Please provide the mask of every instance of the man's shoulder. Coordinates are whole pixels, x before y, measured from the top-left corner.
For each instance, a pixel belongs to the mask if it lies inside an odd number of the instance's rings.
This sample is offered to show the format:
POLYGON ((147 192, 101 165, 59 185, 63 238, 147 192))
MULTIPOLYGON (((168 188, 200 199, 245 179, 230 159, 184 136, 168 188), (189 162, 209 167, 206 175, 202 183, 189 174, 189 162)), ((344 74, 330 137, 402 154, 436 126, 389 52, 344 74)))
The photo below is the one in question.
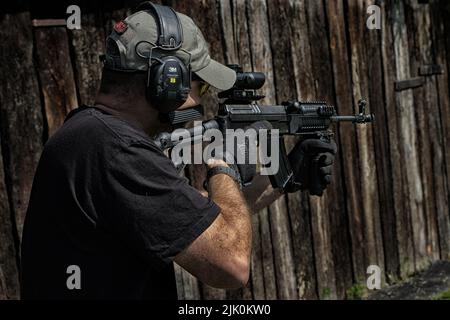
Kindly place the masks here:
POLYGON ((126 121, 95 107, 82 106, 71 111, 67 116, 62 127, 61 127, 48 142, 57 142, 71 140, 83 141, 90 144, 99 143, 111 143, 120 145, 126 147, 135 144, 140 144, 147 145, 152 148, 158 148, 146 133, 134 127, 126 121))
POLYGON ((142 131, 132 126, 125 121, 117 117, 93 107, 81 107, 71 111, 67 116, 63 125, 50 138, 46 143, 43 152, 43 157, 48 161, 59 163, 90 162, 108 162, 118 154, 124 152, 128 153, 131 147, 138 146, 145 148, 148 156, 152 154, 159 155, 163 153, 150 138, 142 131))

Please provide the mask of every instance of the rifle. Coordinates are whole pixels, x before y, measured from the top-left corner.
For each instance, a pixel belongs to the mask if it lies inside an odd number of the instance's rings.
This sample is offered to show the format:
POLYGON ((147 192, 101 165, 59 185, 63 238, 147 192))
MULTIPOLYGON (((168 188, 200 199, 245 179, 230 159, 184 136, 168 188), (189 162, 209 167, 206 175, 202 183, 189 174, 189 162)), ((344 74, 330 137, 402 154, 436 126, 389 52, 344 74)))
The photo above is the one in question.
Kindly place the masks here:
MULTIPOLYGON (((209 129, 218 129, 224 132, 228 129, 244 129, 257 122, 263 121, 269 124, 270 130, 279 129, 279 170, 269 177, 273 188, 285 188, 293 175, 292 169, 287 156, 283 136, 288 135, 299 136, 304 139, 313 138, 329 141, 334 133, 329 129, 332 123, 343 122, 349 122, 357 124, 371 123, 374 119, 374 114, 366 114, 366 104, 365 100, 359 100, 359 113, 352 115, 338 115, 334 106, 329 105, 324 101, 287 101, 277 105, 264 106, 258 105, 257 101, 265 97, 257 94, 256 90, 260 89, 265 84, 265 74, 260 72, 243 72, 241 67, 237 65, 227 65, 236 71, 237 79, 232 89, 218 93, 218 97, 226 100, 219 104, 219 113, 214 119, 203 121, 201 125, 189 129, 193 144, 199 142, 204 132, 209 129)), ((172 125, 179 125, 202 116, 198 108, 189 110, 174 111, 169 116, 172 125)), ((165 132, 158 135, 155 139, 155 143, 163 150, 170 149, 179 143, 179 139, 174 139, 170 133, 165 132)))

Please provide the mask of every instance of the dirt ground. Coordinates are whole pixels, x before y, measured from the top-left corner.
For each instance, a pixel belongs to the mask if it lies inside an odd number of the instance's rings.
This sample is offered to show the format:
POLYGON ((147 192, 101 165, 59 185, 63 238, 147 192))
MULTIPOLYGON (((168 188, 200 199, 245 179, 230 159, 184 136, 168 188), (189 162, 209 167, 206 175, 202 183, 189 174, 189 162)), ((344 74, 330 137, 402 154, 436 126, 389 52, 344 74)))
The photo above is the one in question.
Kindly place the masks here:
POLYGON ((385 288, 370 294, 367 299, 372 300, 450 300, 450 261, 439 261, 434 263, 426 270, 422 272, 402 283, 385 288))

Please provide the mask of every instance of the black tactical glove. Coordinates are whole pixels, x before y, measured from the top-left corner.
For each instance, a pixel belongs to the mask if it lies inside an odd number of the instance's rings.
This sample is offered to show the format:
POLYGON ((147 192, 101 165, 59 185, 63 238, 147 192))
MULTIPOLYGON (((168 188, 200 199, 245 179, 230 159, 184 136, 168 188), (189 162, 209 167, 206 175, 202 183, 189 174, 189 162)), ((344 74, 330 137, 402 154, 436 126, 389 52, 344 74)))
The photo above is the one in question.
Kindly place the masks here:
POLYGON ((329 142, 319 139, 307 139, 299 142, 289 154, 288 156, 294 175, 293 179, 286 190, 288 192, 294 192, 298 190, 308 190, 311 195, 323 196, 323 192, 331 181, 332 175, 332 168, 337 148, 336 144, 332 138, 331 138, 329 142))

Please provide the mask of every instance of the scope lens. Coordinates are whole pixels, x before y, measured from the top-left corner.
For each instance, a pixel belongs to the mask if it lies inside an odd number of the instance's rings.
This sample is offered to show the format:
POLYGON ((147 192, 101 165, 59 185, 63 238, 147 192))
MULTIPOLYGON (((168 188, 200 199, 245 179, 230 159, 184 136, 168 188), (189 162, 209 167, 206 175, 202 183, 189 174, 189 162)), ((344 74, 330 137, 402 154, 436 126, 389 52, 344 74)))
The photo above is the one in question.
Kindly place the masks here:
POLYGON ((264 85, 265 81, 265 74, 260 72, 244 72, 240 73, 237 73, 237 77, 236 81, 235 86, 236 87, 240 89, 251 89, 255 90, 259 89, 264 85))

